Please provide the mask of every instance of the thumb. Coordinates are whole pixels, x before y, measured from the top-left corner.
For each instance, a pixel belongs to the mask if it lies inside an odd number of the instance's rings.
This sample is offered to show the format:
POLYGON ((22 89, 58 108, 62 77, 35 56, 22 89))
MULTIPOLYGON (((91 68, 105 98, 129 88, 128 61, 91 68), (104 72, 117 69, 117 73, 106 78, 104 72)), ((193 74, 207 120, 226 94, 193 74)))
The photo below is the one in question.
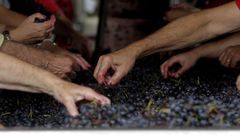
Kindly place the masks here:
POLYGON ((174 77, 177 78, 178 78, 184 73, 188 70, 188 67, 183 65, 182 66, 175 74, 174 77))
POLYGON ((63 103, 65 107, 66 107, 68 111, 71 116, 75 117, 79 115, 75 102, 71 97, 70 99, 69 99, 64 102, 63 103))
POLYGON ((36 13, 30 16, 30 17, 33 22, 35 19, 35 18, 44 19, 46 18, 46 16, 40 13, 36 13))
POLYGON ((109 99, 106 97, 98 93, 91 89, 89 89, 85 92, 84 96, 85 100, 91 101, 95 101, 93 100, 98 101, 96 102, 102 105, 110 105, 111 103, 110 99, 109 99))
POLYGON ((110 85, 116 85, 127 73, 124 72, 124 69, 120 68, 117 68, 115 71, 114 75, 113 75, 108 83, 110 85))

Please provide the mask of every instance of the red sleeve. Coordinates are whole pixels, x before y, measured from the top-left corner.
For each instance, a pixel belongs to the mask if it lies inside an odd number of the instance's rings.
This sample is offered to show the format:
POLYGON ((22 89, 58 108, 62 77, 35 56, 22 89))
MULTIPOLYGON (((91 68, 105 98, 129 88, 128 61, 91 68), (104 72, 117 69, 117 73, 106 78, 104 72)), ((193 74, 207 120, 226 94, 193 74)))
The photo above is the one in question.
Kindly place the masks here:
POLYGON ((240 0, 235 0, 238 7, 239 9, 240 7, 240 0))
POLYGON ((59 6, 58 5, 55 0, 35 0, 35 2, 43 6, 44 7, 50 12, 54 14, 59 11, 61 10, 59 6))

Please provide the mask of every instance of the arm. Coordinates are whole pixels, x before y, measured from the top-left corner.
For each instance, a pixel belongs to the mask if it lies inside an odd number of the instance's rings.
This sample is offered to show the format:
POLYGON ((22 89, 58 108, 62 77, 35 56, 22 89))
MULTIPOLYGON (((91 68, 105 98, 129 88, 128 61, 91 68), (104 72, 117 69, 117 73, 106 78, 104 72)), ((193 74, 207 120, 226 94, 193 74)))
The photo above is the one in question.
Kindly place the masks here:
POLYGON ((0 5, 0 17, 1 15, 0 22, 1 24, 5 24, 9 26, 14 27, 14 28, 20 25, 27 17, 12 11, 8 9, 2 5, 0 5))
POLYGON ((218 41, 211 42, 204 44, 199 47, 196 48, 189 52, 190 53, 194 56, 198 58, 198 59, 203 58, 218 58, 225 49, 229 47, 239 45, 240 43, 240 34, 239 32, 225 38, 221 40, 216 40, 218 41))
POLYGON ((63 78, 67 79, 71 76, 75 77, 74 76, 76 68, 73 67, 74 63, 74 61, 70 58, 66 56, 56 55, 50 52, 45 50, 32 48, 33 47, 23 45, 18 43, 12 42, 7 41, 0 49, 0 51, 24 61, 39 67, 43 69, 45 69, 53 73, 61 78, 63 78))
POLYGON ((129 46, 129 48, 132 48, 137 51, 137 57, 141 57, 152 54, 156 52, 174 50, 184 48, 195 44, 218 36, 235 30, 240 27, 240 12, 238 8, 235 3, 236 2, 231 2, 231 3, 215 8, 198 12, 188 16, 179 19, 171 23, 165 27, 153 34, 148 37, 129 46))
MULTIPOLYGON (((164 62, 161 66, 161 72, 162 74, 165 78, 172 77, 178 78, 179 77, 188 70, 195 65, 196 62, 201 58, 219 58, 219 57, 228 47, 235 46, 240 44, 240 33, 237 33, 220 40, 214 42, 210 42, 194 49, 190 51, 180 54, 177 55, 172 57, 168 60, 164 62), (171 70, 174 65, 177 65, 175 64, 180 64, 181 66, 180 68, 175 70, 176 71, 171 70)), ((236 48, 233 49, 236 50, 236 48)), ((233 58, 238 58, 236 57, 235 57, 233 58)), ((224 63, 226 63, 225 60, 224 63)))
POLYGON ((45 93, 50 95, 54 97, 55 99, 64 104, 71 115, 74 116, 78 115, 77 106, 76 108, 75 102, 77 102, 83 100, 88 100, 93 101, 94 99, 98 103, 103 105, 110 104, 110 103, 109 99, 97 93, 91 89, 86 87, 76 85, 62 80, 50 73, 39 68, 19 60, 3 53, 0 53, 0 80, 1 84, 7 84, 4 86, 9 88, 7 89, 13 89, 11 88, 18 86, 22 87, 18 90, 20 90, 28 92, 34 92, 45 93), (31 89, 24 90, 24 87, 36 88, 35 90, 31 90, 31 89), (13 87, 8 87, 12 85, 13 87))
POLYGON ((231 3, 215 8, 198 12, 185 17, 183 17, 173 22, 151 35, 144 39, 134 43, 123 49, 113 53, 101 57, 95 70, 94 75, 100 84, 106 82, 113 85, 118 83, 131 69, 134 65, 136 59, 158 52, 174 50, 190 46, 195 44, 218 36, 228 32, 234 31, 240 27, 240 12, 235 3, 236 2, 231 2, 231 3), (115 69, 115 75, 108 77, 106 74, 110 68, 115 69))

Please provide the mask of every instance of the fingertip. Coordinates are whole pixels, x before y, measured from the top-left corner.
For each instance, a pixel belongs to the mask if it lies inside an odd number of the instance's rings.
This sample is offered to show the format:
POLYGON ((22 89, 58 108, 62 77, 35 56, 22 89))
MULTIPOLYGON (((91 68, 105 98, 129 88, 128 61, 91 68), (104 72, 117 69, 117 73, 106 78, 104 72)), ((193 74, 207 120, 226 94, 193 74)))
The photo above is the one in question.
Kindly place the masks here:
POLYGON ((69 114, 73 117, 75 117, 79 116, 79 113, 78 112, 74 112, 72 113, 69 114))

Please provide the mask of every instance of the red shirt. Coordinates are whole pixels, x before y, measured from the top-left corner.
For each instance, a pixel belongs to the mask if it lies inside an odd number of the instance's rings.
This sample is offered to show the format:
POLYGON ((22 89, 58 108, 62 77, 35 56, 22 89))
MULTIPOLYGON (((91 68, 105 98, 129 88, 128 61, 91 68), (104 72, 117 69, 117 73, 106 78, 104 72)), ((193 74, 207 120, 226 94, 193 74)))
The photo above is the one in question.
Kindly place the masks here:
POLYGON ((70 0, 35 0, 35 2, 41 5, 47 9, 50 13, 55 14, 59 12, 63 12, 70 20, 73 20, 73 8, 72 1, 70 0))
POLYGON ((43 6, 44 7, 50 12, 54 14, 62 10, 60 8, 58 5, 55 0, 35 0, 35 2, 43 6))
POLYGON ((238 7, 239 9, 240 7, 240 0, 235 0, 238 7))

